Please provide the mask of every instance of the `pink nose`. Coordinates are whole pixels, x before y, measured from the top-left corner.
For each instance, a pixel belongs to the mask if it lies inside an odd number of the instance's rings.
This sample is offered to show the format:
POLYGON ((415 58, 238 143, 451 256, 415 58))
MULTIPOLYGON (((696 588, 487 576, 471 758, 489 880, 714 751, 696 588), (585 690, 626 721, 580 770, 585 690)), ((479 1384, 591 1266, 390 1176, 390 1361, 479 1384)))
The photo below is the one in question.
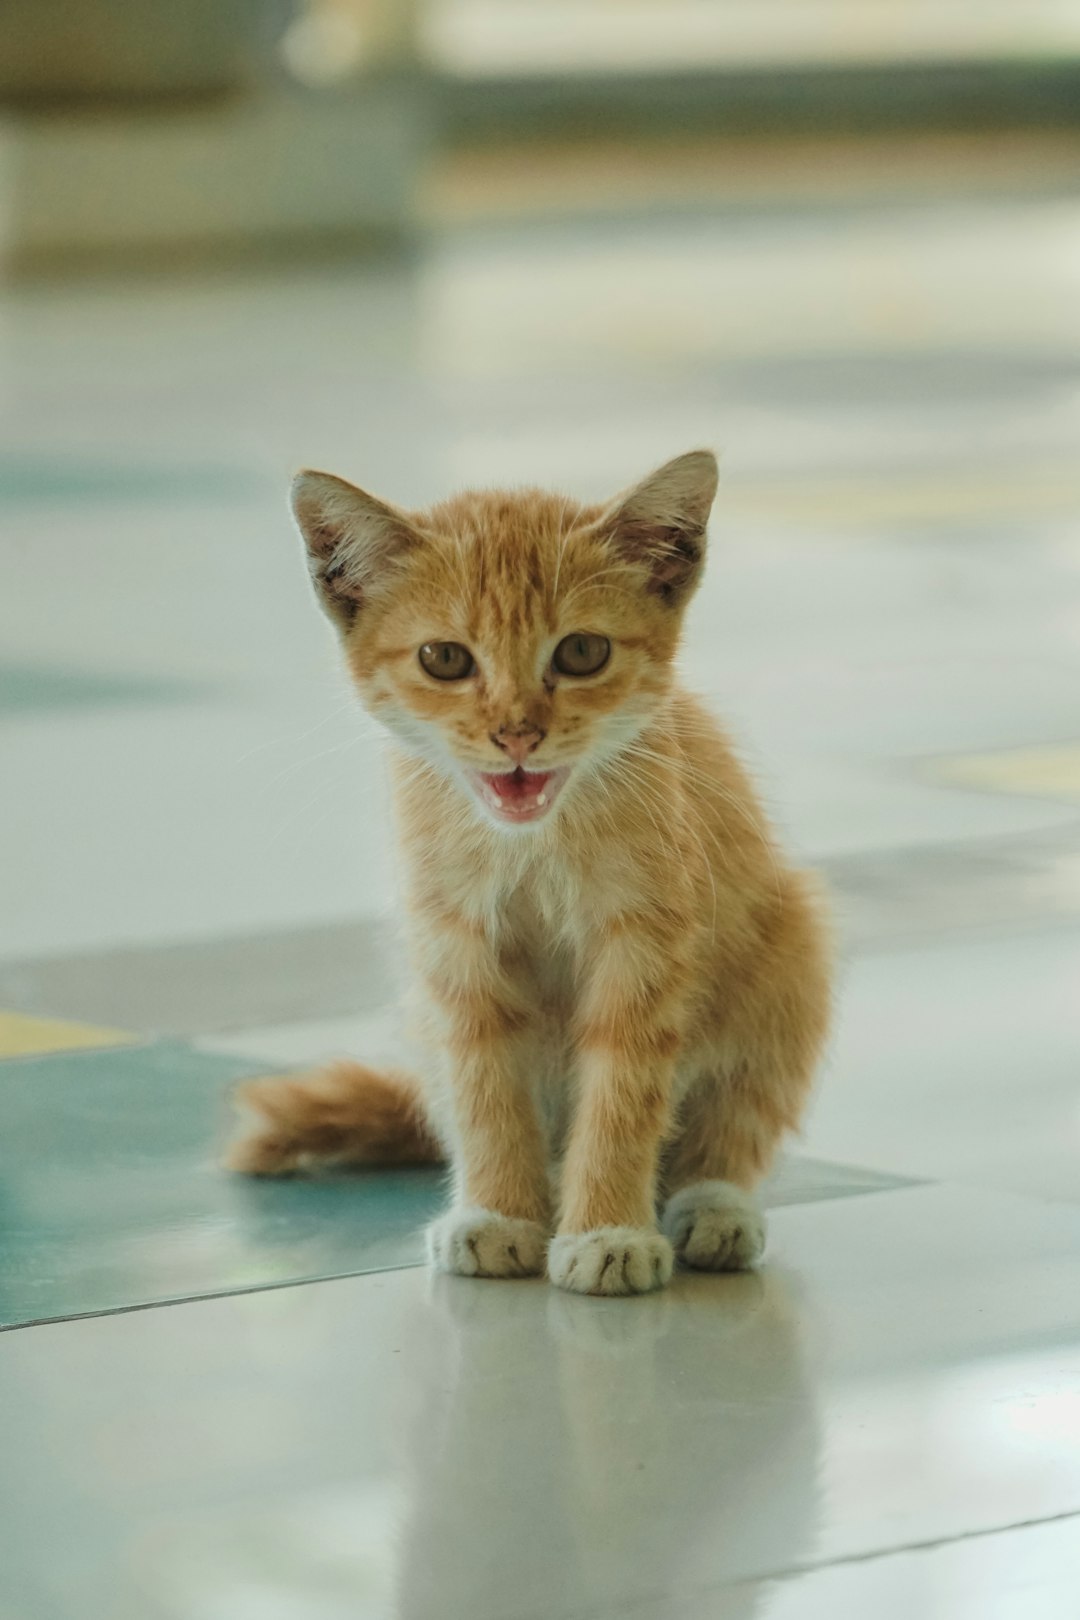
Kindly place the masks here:
POLYGON ((503 726, 491 734, 491 740, 519 766, 523 765, 528 756, 544 738, 545 731, 526 726, 518 727, 503 726))

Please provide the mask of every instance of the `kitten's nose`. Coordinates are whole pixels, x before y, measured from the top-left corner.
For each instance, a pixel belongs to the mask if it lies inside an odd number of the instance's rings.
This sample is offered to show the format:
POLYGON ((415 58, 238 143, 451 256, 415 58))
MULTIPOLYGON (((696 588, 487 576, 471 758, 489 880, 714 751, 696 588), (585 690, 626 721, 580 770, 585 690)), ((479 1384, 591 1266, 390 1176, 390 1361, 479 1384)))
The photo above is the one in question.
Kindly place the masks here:
POLYGON ((517 726, 505 724, 491 734, 491 740, 512 759, 517 766, 523 765, 527 757, 536 748, 546 735, 544 731, 524 723, 517 726))

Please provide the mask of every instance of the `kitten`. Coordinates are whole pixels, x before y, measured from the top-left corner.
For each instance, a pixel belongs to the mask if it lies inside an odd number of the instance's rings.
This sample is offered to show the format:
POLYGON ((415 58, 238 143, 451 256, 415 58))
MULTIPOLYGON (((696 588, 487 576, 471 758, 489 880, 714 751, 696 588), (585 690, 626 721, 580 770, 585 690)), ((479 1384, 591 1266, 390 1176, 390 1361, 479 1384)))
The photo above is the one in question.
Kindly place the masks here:
POLYGON ((256 1081, 244 1098, 263 1117, 260 1131, 234 1150, 233 1167, 255 1174, 284 1174, 320 1161, 349 1165, 451 1161, 454 1205, 429 1233, 434 1264, 468 1276, 502 1277, 541 1273, 575 1293, 639 1294, 665 1285, 676 1256, 691 1267, 724 1271, 752 1266, 764 1249, 763 1219, 749 1195, 785 1131, 797 1126, 829 1022, 829 964, 821 906, 812 879, 783 863, 749 781, 718 725, 680 685, 673 665, 685 609, 700 576, 717 476, 715 457, 701 450, 677 458, 604 507, 534 491, 465 493, 422 513, 403 512, 329 474, 302 472, 292 502, 321 602, 337 628, 360 698, 394 738, 393 782, 407 871, 409 927, 428 1065, 416 1078, 344 1062, 306 1078, 256 1081))

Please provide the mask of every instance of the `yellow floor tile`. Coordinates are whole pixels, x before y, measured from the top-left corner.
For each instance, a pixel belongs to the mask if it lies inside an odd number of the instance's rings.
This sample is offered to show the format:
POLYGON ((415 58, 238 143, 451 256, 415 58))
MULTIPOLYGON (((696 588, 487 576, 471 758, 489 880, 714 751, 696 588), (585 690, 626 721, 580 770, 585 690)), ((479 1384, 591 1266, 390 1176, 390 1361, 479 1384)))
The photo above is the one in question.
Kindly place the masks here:
POLYGON ((57 1020, 37 1018, 0 1010, 0 1059, 38 1053, 128 1044, 139 1038, 129 1032, 57 1020))
POLYGON ((936 764, 932 772, 940 780, 993 792, 1021 795, 1080 803, 1080 742, 1066 744, 1002 751, 980 755, 963 756, 936 764))

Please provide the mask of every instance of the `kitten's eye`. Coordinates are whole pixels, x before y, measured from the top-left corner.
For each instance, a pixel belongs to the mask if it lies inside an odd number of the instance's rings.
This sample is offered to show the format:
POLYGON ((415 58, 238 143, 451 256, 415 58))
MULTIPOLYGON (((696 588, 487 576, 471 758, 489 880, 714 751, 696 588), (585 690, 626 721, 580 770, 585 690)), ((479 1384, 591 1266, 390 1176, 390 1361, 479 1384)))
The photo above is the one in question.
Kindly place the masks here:
POLYGON ((469 650, 461 644, 454 642, 432 642, 422 645, 419 651, 419 661, 426 672, 436 679, 444 681, 454 681, 466 678, 475 671, 475 662, 469 650))
POLYGON ((597 673, 608 661, 611 649, 610 641, 603 636, 582 632, 575 632, 563 639, 556 648, 553 657, 553 663, 556 670, 565 675, 585 676, 597 673))

